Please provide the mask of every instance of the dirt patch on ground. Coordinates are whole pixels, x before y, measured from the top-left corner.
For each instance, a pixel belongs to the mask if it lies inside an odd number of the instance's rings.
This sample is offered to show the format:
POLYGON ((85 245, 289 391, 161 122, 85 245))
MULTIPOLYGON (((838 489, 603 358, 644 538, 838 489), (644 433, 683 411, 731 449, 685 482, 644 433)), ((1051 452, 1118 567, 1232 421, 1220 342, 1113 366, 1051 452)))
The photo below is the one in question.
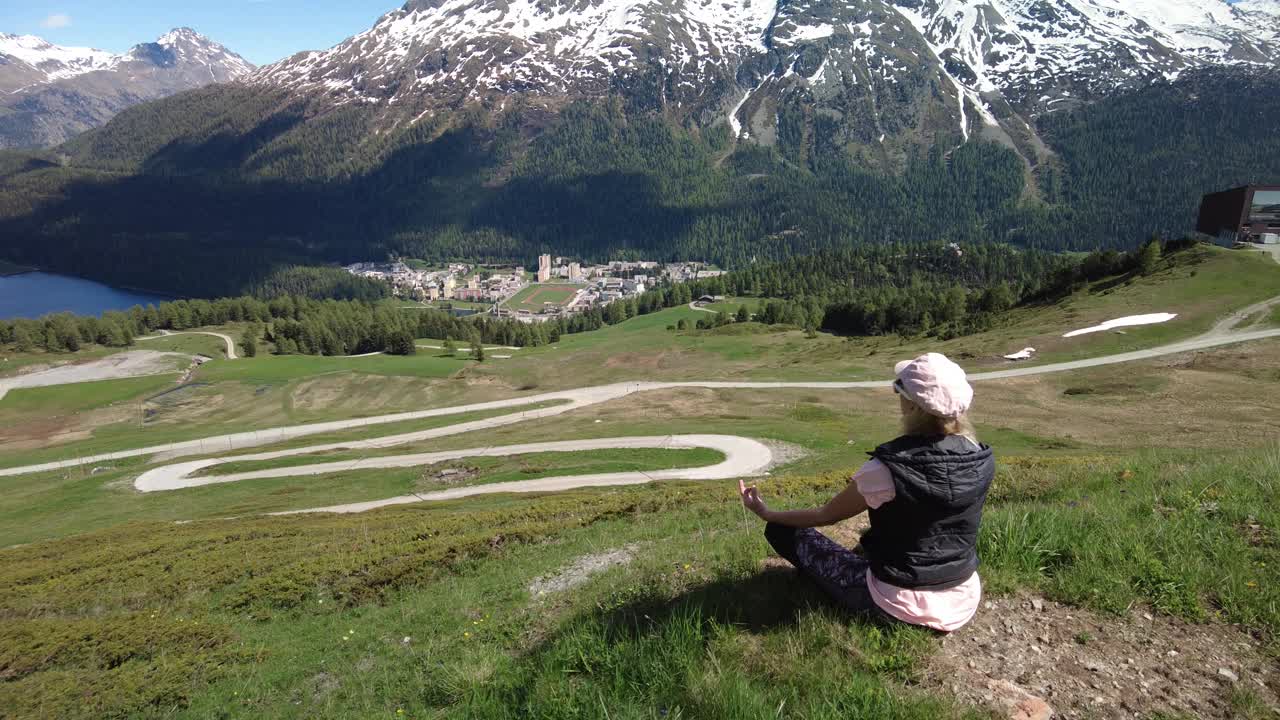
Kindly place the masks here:
POLYGON ((95 429, 103 425, 132 420, 136 422, 138 412, 136 406, 116 405, 74 414, 46 417, 37 417, 9 424, 0 424, 0 453, 36 449, 90 439, 95 429))
POLYGON ((771 463, 763 470, 766 474, 776 468, 791 464, 805 457, 810 454, 808 450, 802 446, 796 444, 778 440, 768 439, 758 439, 758 441, 770 449, 772 456, 771 463))
POLYGON ((425 491, 438 489, 442 486, 452 486, 470 484, 479 476, 480 472, 478 468, 461 463, 446 463, 429 467, 423 470, 416 487, 415 491, 425 491))
POLYGON ((63 365, 0 380, 0 396, 9 389, 37 387, 117 379, 174 372, 191 360, 189 356, 180 354, 138 350, 119 353, 105 358, 84 363, 63 365))
POLYGON ((537 598, 567 590, 587 582, 590 576, 616 566, 630 564, 639 548, 638 544, 629 544, 622 547, 604 552, 581 556, 565 567, 552 574, 535 578, 528 587, 528 591, 532 597, 537 598))
POLYGON ((967 702, 1009 712, 1012 698, 1040 698, 1052 708, 1054 718, 1112 719, 1150 717, 1158 713, 1206 718, 1234 718, 1232 697, 1250 694, 1274 711, 1279 709, 1276 690, 1280 687, 1280 666, 1267 658, 1256 640, 1233 627, 1213 624, 1198 625, 1139 611, 1127 619, 1094 613, 1032 596, 988 599, 972 623, 941 640, 938 652, 929 660, 924 684, 967 702))
MULTIPOLYGON (((972 622, 955 633, 941 637, 936 651, 927 661, 921 684, 935 692, 1021 720, 1060 718, 1087 720, 1113 720, 1164 715, 1227 719, 1241 716, 1236 705, 1243 697, 1280 714, 1280 663, 1267 657, 1259 641, 1235 627, 1219 624, 1196 624, 1139 610, 1124 618, 1097 613, 1030 596, 988 598, 972 622)), ((821 530, 846 547, 855 548, 869 523, 864 515, 821 530)), ((792 567, 788 562, 772 554, 762 563, 765 569, 792 567)))

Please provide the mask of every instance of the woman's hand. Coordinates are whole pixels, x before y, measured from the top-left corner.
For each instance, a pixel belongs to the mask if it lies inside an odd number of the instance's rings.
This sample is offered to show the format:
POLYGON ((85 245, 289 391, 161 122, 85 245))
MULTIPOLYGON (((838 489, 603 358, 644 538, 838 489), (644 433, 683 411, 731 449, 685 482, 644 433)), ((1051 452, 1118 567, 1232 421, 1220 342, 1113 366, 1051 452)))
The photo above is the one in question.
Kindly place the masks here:
POLYGON ((755 486, 747 487, 741 478, 739 481, 739 490, 744 507, 751 511, 762 519, 768 520, 767 514, 771 513, 761 498, 757 489, 755 486))

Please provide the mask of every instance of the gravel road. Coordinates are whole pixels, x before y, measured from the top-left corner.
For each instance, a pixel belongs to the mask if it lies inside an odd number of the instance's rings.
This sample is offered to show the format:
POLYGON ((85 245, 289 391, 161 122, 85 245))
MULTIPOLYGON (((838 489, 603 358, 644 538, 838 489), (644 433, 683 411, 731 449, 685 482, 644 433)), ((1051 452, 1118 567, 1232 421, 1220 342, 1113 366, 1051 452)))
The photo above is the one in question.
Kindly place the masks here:
MULTIPOLYGON (((387 447, 560 415, 579 408, 615 400, 633 393, 675 388, 744 389, 827 389, 888 388, 891 380, 844 382, 747 382, 725 381, 660 382, 625 382, 466 405, 233 434, 22 467, 0 469, 2 477, 106 462, 134 456, 153 455, 159 460, 226 450, 231 451, 317 434, 387 423, 497 409, 514 409, 509 414, 432 429, 384 437, 173 464, 148 471, 136 480, 137 488, 145 492, 244 479, 319 474, 354 467, 399 467, 424 464, 440 454, 372 458, 354 463, 330 463, 206 478, 189 478, 191 472, 224 462, 263 460, 334 450, 387 447), (561 404, 539 409, 518 410, 522 406, 559 400, 561 404)), ((679 436, 681 441, 710 443, 695 446, 719 448, 729 459, 719 465, 706 468, 606 476, 548 478, 528 483, 485 485, 444 491, 453 495, 410 496, 343 506, 333 512, 351 512, 385 505, 490 492, 538 491, 601 484, 626 484, 673 477, 664 473, 679 473, 679 477, 692 480, 695 473, 704 472, 717 477, 742 477, 768 465, 772 453, 757 441, 726 436, 679 436)), ((1046 365, 1018 367, 970 375, 975 382, 1058 372, 1126 362, 1280 336, 1280 328, 1237 333, 1231 329, 1260 305, 1237 312, 1198 338, 1150 349, 1046 365)), ((608 439, 599 441, 566 441, 570 449, 591 449, 590 442, 673 442, 673 437, 608 439)), ((530 452, 527 446, 459 451, 450 457, 530 452)), ((538 444, 542 451, 562 443, 538 444)), ((622 447, 626 445, 608 444, 602 447, 622 447)))
MULTIPOLYGON (((723 453, 726 459, 714 465, 693 468, 597 474, 546 478, 460 487, 429 493, 413 494, 380 500, 288 512, 358 512, 384 506, 424 501, 454 499, 478 494, 514 492, 547 492, 574 488, 639 484, 661 480, 710 480, 746 477, 758 474, 772 463, 772 451, 761 442, 743 437, 720 435, 675 435, 651 437, 626 437, 538 443, 370 458, 193 478, 192 473, 227 460, 215 459, 173 464, 148 471, 135 481, 135 487, 143 493, 257 479, 308 476, 364 469, 417 467, 451 460, 475 457, 496 457, 547 452, 569 452, 624 448, 633 449, 661 448, 666 449, 709 448, 723 453)), ((257 457, 265 459, 275 455, 267 452, 257 457)))

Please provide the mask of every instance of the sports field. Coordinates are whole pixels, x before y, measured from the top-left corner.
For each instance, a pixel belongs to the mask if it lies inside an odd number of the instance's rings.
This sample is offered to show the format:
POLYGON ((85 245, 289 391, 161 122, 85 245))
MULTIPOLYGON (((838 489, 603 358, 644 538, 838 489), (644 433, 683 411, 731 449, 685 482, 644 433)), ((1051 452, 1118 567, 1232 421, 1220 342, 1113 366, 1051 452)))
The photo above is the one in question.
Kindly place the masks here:
POLYGON ((583 286, 567 284, 536 284, 528 287, 518 293, 506 302, 507 307, 516 310, 541 311, 547 303, 557 306, 563 306, 569 303, 583 286))

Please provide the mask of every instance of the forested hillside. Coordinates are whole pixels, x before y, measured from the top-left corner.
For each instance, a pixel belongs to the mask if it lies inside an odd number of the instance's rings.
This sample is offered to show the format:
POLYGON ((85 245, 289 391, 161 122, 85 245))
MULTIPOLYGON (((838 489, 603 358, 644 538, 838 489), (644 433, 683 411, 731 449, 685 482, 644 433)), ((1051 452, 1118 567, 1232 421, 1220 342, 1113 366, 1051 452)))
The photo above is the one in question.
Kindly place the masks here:
POLYGON ((724 122, 703 127, 677 125, 661 114, 628 109, 626 102, 578 103, 555 115, 517 105, 502 113, 437 115, 393 132, 374 133, 370 112, 356 107, 329 109, 282 94, 232 85, 208 88, 131 109, 108 125, 47 154, 0 156, 0 232, 6 259, 136 286, 202 296, 238 294, 259 284, 281 265, 374 259, 390 254, 528 262, 542 250, 591 259, 645 256, 656 260, 703 259, 733 267, 861 244, 916 240, 967 245, 996 239, 1044 249, 1129 248, 1158 232, 1171 237, 1190 231, 1202 192, 1280 176, 1280 82, 1274 74, 1208 71, 1043 118, 1040 130, 1056 152, 1033 173, 1005 146, 976 139, 958 146, 946 136, 899 167, 871 167, 855 162, 831 132, 788 131, 783 116, 774 145, 735 142, 724 122))
MULTIPOLYGON (((1069 293, 1079 282, 1141 270, 1161 258, 1161 244, 1152 242, 1136 253, 1098 252, 1081 259, 1061 254, 1021 250, 997 243, 976 246, 966 253, 954 247, 918 243, 863 246, 752 266, 717 277, 686 283, 660 285, 642 294, 537 324, 479 314, 460 318, 445 310, 418 308, 407 311, 396 304, 351 300, 317 300, 285 291, 299 284, 282 282, 270 301, 255 297, 179 300, 92 317, 59 313, 36 319, 0 320, 0 345, 22 353, 37 347, 48 352, 75 352, 93 343, 117 348, 133 344, 134 337, 157 330, 179 330, 237 322, 253 323, 246 336, 257 338, 260 323, 279 354, 339 355, 368 352, 415 353, 414 337, 527 347, 557 342, 564 335, 595 330, 667 308, 685 305, 706 294, 768 298, 754 318, 758 323, 791 325, 843 334, 956 337, 990 327, 1000 314, 1016 305, 1069 293)), ((700 319, 697 328, 716 327, 734 321, 726 312, 700 319)), ((743 305, 737 322, 753 319, 743 305)), ((1170 253, 1186 247, 1185 243, 1165 246, 1170 253)), ((308 278, 312 273, 295 271, 288 276, 308 278)))

